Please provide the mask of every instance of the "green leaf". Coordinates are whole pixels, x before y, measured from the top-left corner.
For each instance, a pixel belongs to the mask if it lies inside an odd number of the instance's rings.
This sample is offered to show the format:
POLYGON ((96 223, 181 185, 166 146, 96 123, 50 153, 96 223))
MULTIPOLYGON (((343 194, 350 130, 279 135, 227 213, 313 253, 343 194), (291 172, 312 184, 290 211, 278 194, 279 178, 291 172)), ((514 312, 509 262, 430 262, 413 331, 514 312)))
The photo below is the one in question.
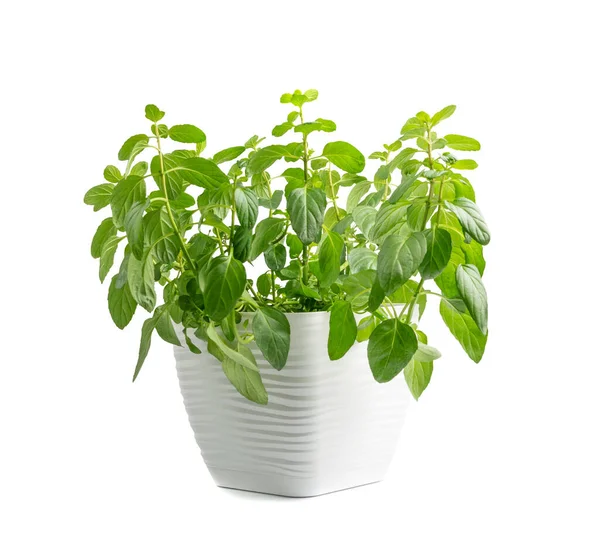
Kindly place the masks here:
POLYGON ((87 191, 84 197, 84 204, 91 205, 94 207, 94 211, 100 210, 110 204, 115 186, 112 184, 104 183, 93 187, 87 191))
POLYGON ((293 123, 292 123, 288 121, 283 123, 276 126, 272 129, 272 135, 276 137, 280 137, 282 136, 294 127, 293 123))
POLYGON ((258 201, 259 205, 269 209, 274 210, 278 208, 281 203, 283 196, 283 190, 274 190, 270 198, 259 198, 258 201))
POLYGON ((480 150, 480 143, 476 140, 472 138, 459 135, 451 134, 444 137, 446 141, 448 147, 455 150, 466 151, 476 151, 480 150))
POLYGON ((435 282, 441 290, 443 295, 448 298, 457 298, 460 296, 456 284, 456 270, 458 265, 465 263, 465 257, 464 253, 460 248, 453 246, 450 260, 442 272, 435 278, 435 282))
POLYGON ((213 189, 218 189, 224 184, 229 184, 229 177, 212 161, 198 157, 184 159, 180 161, 176 168, 178 174, 183 180, 199 187, 213 189))
POLYGON ((440 313, 444 322, 452 334, 459 342, 467 354, 474 362, 478 363, 481 359, 484 353, 487 340, 487 335, 483 334, 469 314, 458 310, 449 300, 442 299, 440 303, 440 313))
MULTIPOLYGON (((388 297, 394 303, 408 303, 413 297, 417 291, 418 283, 414 280, 411 279, 401 286, 388 297)), ((422 292, 420 296, 425 296, 422 292)), ((417 302, 419 302, 419 297, 417 297, 417 302)))
POLYGON ((369 240, 371 232, 375 223, 378 212, 374 207, 364 205, 360 205, 353 210, 352 216, 356 225, 362 234, 369 240))
POLYGON ((226 317, 233 309, 244 291, 246 280, 246 274, 245 269, 242 263, 231 256, 218 256, 210 261, 203 286, 206 311, 213 321, 220 321, 226 317))
MULTIPOLYGON (((168 311, 164 313, 161 313, 156 323, 156 331, 163 340, 173 345, 181 346, 181 342, 177 336, 173 324, 173 322, 168 311)), ((163 305, 168 308, 170 306, 163 305)))
POLYGON ((334 303, 330 310, 328 344, 328 353, 330 360, 336 360, 342 358, 353 345, 357 336, 357 325, 350 301, 339 300, 334 303))
POLYGON ((414 275, 422 262, 427 250, 427 245, 426 238, 422 232, 417 232, 408 237, 392 235, 387 238, 382 246, 378 259, 377 274, 379 282, 386 295, 389 295, 393 293, 414 275))
POLYGON ((446 230, 442 228, 429 229, 424 232, 427 243, 427 250, 420 265, 419 270, 424 279, 432 279, 438 276, 446 267, 450 259, 452 251, 452 239, 450 233, 446 230))
MULTIPOLYGON (((285 288, 285 292, 289 295, 302 296, 316 300, 321 301, 322 299, 319 293, 314 289, 304 284, 301 280, 297 279, 292 279, 286 284, 285 288)), ((279 273, 280 275, 289 269, 286 268, 279 273)), ((298 262, 294 263, 298 265, 298 262)))
POLYGON ((321 129, 321 124, 314 122, 305 122, 298 125, 294 127, 294 132, 301 133, 306 136, 313 132, 313 131, 317 131, 321 129))
POLYGON ((418 361, 425 362, 436 360, 441 358, 441 353, 435 348, 424 343, 420 341, 418 343, 418 348, 414 355, 414 359, 418 361))
MULTIPOLYGON (((187 154, 179 154, 179 150, 170 154, 163 154, 164 176, 164 185, 166 188, 166 196, 173 201, 183 190, 184 186, 184 182, 179 170, 174 170, 182 160, 188 158, 187 154)), ((152 158, 150 165, 150 170, 153 178, 159 188, 158 193, 158 197, 165 197, 163 189, 163 180, 162 176, 163 170, 161 167, 160 155, 157 155, 152 158)))
POLYGON ((271 243, 280 238, 284 233, 286 224, 284 219, 271 217, 262 220, 257 224, 254 238, 252 244, 249 260, 253 261, 271 245, 271 243))
POLYGON ((92 258, 100 258, 102 251, 102 249, 106 241, 117 234, 117 230, 114 224, 112 217, 110 217, 103 220, 97 229, 93 237, 90 250, 92 258))
POLYGON ((372 183, 369 181, 362 181, 353 186, 348 196, 346 204, 346 208, 348 213, 352 213, 359 203, 365 194, 369 192, 372 183))
POLYGON ((365 167, 365 159, 363 154, 353 146, 346 142, 340 141, 335 141, 325 145, 322 155, 328 159, 332 163, 339 168, 349 173, 360 173, 365 167))
POLYGON ((359 321, 357 335, 357 341, 360 343, 368 340, 373 331, 380 322, 373 314, 363 318, 359 321))
POLYGON ((481 212, 477 205, 472 201, 466 198, 458 198, 452 203, 446 201, 445 206, 457 216, 463 228, 474 240, 483 245, 487 245, 490 241, 490 234, 489 229, 481 212))
POLYGON ((119 268, 119 271, 117 275, 116 284, 116 288, 120 289, 127 283, 128 265, 131 253, 130 247, 126 246, 123 259, 119 268))
POLYGON ((465 265, 459 264, 456 270, 456 282, 459 293, 475 323, 484 335, 487 334, 487 325, 488 313, 487 294, 477 267, 469 264, 465 265))
POLYGON ((138 359, 133 377, 133 381, 135 381, 149 352, 152 334, 157 324, 162 318, 162 316, 166 314, 168 315, 167 306, 163 305, 156 308, 152 317, 143 322, 141 338, 138 359))
POLYGON ((342 287, 355 310, 359 310, 367 305, 371 289, 375 281, 377 274, 375 270, 363 270, 345 277, 342 282, 342 287))
POLYGON ((154 266, 151 258, 146 252, 141 261, 130 254, 127 271, 127 282, 130 288, 132 296, 137 303, 149 312, 153 310, 156 304, 156 294, 154 288, 154 266))
POLYGON ((268 296, 271 292, 272 285, 271 284, 271 277, 269 273, 264 273, 257 277, 257 288, 259 293, 264 296, 268 296))
POLYGON ((136 258, 141 259, 143 254, 144 245, 142 221, 144 213, 149 204, 149 200, 145 200, 133 204, 127 213, 124 220, 124 225, 128 241, 131 247, 132 252, 136 258))
POLYGON ((412 158, 412 157, 419 151, 413 148, 406 148, 401 151, 390 161, 388 165, 388 169, 390 174, 396 169, 402 169, 412 158))
POLYGON ((252 329, 256 343, 266 360, 277 370, 281 370, 286 364, 290 346, 290 326, 287 318, 282 312, 270 307, 261 307, 255 312, 252 324, 252 329))
POLYGON ((144 201, 146 197, 146 187, 144 179, 138 176, 128 176, 117 184, 112 195, 111 202, 111 206, 114 223, 118 228, 122 228, 124 225, 125 216, 134 203, 144 201))
MULTIPOLYGON (((226 355, 222 362, 222 368, 224 373, 231 383, 239 393, 249 400, 258 404, 265 405, 268 403, 268 396, 259 372, 243 366, 226 355)), ((248 358, 253 357, 250 349, 243 345, 239 345, 238 352, 248 358)))
POLYGON ((176 259, 180 249, 180 243, 175 233, 166 209, 164 207, 149 213, 143 218, 144 246, 147 250, 151 248, 154 255, 158 261, 167 264, 172 262, 176 259))
POLYGON ((412 230, 417 231, 421 231, 426 224, 426 215, 430 208, 428 206, 426 202, 417 202, 419 203, 414 203, 408 207, 407 214, 407 221, 408 225, 412 230))
POLYGON ((234 258, 242 262, 246 262, 249 258, 253 237, 252 230, 241 226, 235 226, 234 235, 232 240, 233 252, 234 258))
POLYGON ((403 368, 407 366, 418 348, 418 344, 416 334, 412 328, 398 319, 390 319, 383 322, 375 328, 369 339, 368 346, 368 358, 371 370, 375 379, 380 383, 387 382, 394 378, 403 368))
POLYGON ((198 355, 202 353, 200 349, 193 343, 191 339, 187 333, 187 329, 184 328, 183 332, 186 344, 189 350, 193 353, 198 355))
POLYGON ((296 258, 301 254, 303 249, 303 245, 297 235, 293 234, 287 234, 286 239, 286 243, 289 249, 289 253, 291 258, 296 258))
POLYGON ((414 359, 404 368, 403 371, 406 383, 415 400, 418 400, 429 384, 433 370, 433 362, 421 362, 414 359))
POLYGON ((388 200, 388 202, 393 204, 406 197, 412 191, 414 186, 420 183, 417 180, 418 174, 412 175, 403 175, 402 178, 401 183, 392 193, 388 200))
POLYGON ((304 173, 303 169, 297 168, 287 168, 282 174, 286 181, 290 184, 297 187, 304 186, 304 173))
POLYGON ((406 202, 398 202, 393 204, 384 204, 379 210, 375 218, 374 224, 368 235, 369 239, 381 245, 389 235, 408 235, 411 231, 406 224, 406 217, 409 207, 406 202))
POLYGON ((107 239, 103 245, 100 257, 99 275, 101 283, 105 281, 106 276, 112 267, 114 262, 114 258, 118 245, 122 238, 114 236, 107 239))
POLYGON ((242 226, 251 229, 256 222, 258 215, 258 199, 255 193, 249 188, 236 187, 234 193, 235 205, 238 218, 242 226))
POLYGON ((251 352, 250 353, 244 352, 244 353, 237 351, 228 345, 226 341, 218 334, 213 324, 211 322, 206 329, 206 333, 209 339, 213 341, 221 352, 223 356, 232 360, 245 368, 258 372, 258 367, 255 359, 251 352))
POLYGON ((461 249, 464 253, 467 264, 472 264, 476 266, 482 276, 485 270, 486 262, 483 255, 483 249, 480 243, 473 241, 469 242, 471 243, 461 243, 461 249))
POLYGON ((213 162, 218 164, 234 160, 242 154, 246 149, 244 146, 237 146, 225 149, 218 152, 213 156, 213 162))
POLYGON ((263 172, 281 158, 288 155, 289 153, 286 147, 282 145, 272 145, 260 149, 250 156, 247 166, 247 170, 250 175, 263 172))
POLYGON ((202 143, 206 142, 206 136, 204 132, 196 126, 188 124, 184 124, 180 125, 174 125, 169 130, 169 137, 176 142, 185 143, 202 143))
POLYGON ((344 240, 338 233, 325 229, 321 242, 320 242, 318 255, 319 259, 319 275, 317 276, 322 287, 328 287, 337 280, 340 273, 341 259, 344 246, 344 240))
POLYGON ((336 124, 332 121, 319 118, 315 122, 310 122, 302 123, 294 127, 294 132, 305 134, 303 135, 308 135, 314 131, 332 132, 336 130, 336 124))
POLYGON ((143 148, 140 148, 140 145, 144 145, 148 143, 148 137, 143 134, 139 134, 131 137, 124 143, 118 153, 118 160, 123 161, 132 160, 135 155, 139 154, 143 148))
POLYGON ((164 117, 165 113, 152 104, 150 104, 145 107, 145 117, 149 120, 155 123, 159 121, 164 117))
POLYGON ((227 215, 232 205, 232 196, 233 190, 230 183, 224 183, 216 190, 208 190, 202 193, 198 198, 198 207, 205 216, 210 213, 211 213, 222 219, 227 215))
POLYGON ((348 255, 348 261, 351 273, 356 273, 363 270, 375 270, 377 265, 377 254, 371 249, 364 247, 359 247, 352 249, 348 255))
POLYGON ((319 241, 321 235, 324 216, 327 201, 325 193, 321 189, 303 187, 293 190, 289 196, 287 203, 287 209, 289 213, 292 227, 304 245, 319 241))
POLYGON ((117 288, 117 279, 119 276, 118 274, 112 277, 108 292, 108 306, 111 317, 116 326, 120 329, 124 329, 130 322, 135 312, 137 305, 126 282, 121 288, 117 288))
POLYGON ((286 249, 284 245, 280 244, 276 244, 276 245, 269 247, 265 252, 264 256, 266 265, 269 269, 274 271, 278 271, 285 267, 286 259, 286 249))
POLYGON ((148 169, 148 163, 144 161, 141 161, 137 163, 131 168, 130 174, 136 176, 144 177, 145 176, 148 169))
POLYGON ((386 296, 385 292, 382 287, 378 279, 376 278, 371 289, 368 302, 367 310, 372 313, 376 311, 380 307, 384 300, 386 296))
POLYGON ((478 166, 477 162, 473 160, 467 159, 463 159, 465 160, 459 160, 455 162, 452 166, 453 169, 464 170, 472 170, 477 168, 478 166))
POLYGON ((450 105, 445 107, 434 115, 431 119, 431 128, 438 124, 442 121, 450 117, 454 113, 456 109, 456 105, 450 105))
POLYGON ((304 92, 304 97, 306 98, 307 102, 311 102, 316 100, 318 97, 318 91, 315 89, 310 89, 304 92))
POLYGON ((123 178, 121 172, 117 167, 112 165, 108 165, 104 170, 103 175, 108 182, 115 183, 119 182, 123 178))
POLYGON ((134 373, 133 379, 134 383, 137 378, 150 349, 152 333, 154 332, 155 322, 154 316, 150 318, 145 320, 143 324, 142 329, 139 351, 138 355, 138 359, 134 373))

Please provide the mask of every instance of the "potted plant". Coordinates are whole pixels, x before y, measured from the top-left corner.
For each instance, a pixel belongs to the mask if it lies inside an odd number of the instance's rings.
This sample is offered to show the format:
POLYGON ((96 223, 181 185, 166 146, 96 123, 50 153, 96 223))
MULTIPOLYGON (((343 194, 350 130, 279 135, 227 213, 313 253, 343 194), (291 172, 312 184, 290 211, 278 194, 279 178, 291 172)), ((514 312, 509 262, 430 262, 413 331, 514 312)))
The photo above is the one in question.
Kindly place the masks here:
POLYGON ((481 147, 475 139, 455 134, 437 135, 438 124, 455 112, 451 105, 432 116, 420 111, 401 128, 399 138, 368 157, 378 163, 373 178, 363 175, 367 163, 362 153, 348 142, 333 140, 316 153, 309 145, 314 132, 334 133, 336 125, 332 120, 306 118, 307 105, 318 98, 317 90, 282 95, 281 102, 290 108, 285 120, 271 131, 277 143, 265 145, 259 136, 206 157, 206 134, 195 125, 164 125, 164 113, 152 104, 145 108, 151 131, 128 138, 117 154, 123 169, 110 165, 104 171, 105 182, 87 191, 84 201, 98 211, 110 205, 110 213, 101 223, 92 239, 91 254, 100 261, 100 281, 105 282, 120 246, 123 259, 108 288, 108 307, 114 323, 123 330, 139 306, 152 315, 144 321, 134 380, 141 371, 154 332, 174 346, 178 373, 186 409, 206 463, 218 485, 292 496, 310 496, 380 480, 389 465, 411 392, 417 400, 430 381, 434 361, 441 356, 417 325, 429 300, 437 298, 443 321, 473 361, 480 361, 487 341, 487 300, 481 277, 485 266, 482 249, 490 240, 489 230, 477 205, 473 188, 463 172, 477 167, 475 160, 455 157, 454 151, 476 152, 481 147), (389 382, 402 372, 406 383, 389 382))

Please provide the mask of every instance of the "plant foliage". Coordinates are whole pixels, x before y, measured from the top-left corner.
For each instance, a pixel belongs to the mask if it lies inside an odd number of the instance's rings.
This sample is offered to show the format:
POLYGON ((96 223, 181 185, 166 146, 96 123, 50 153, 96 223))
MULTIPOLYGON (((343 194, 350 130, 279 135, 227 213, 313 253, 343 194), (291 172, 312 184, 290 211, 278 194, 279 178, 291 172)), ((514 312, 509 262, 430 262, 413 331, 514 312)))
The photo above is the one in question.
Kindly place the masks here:
POLYGON ((305 108, 319 96, 316 90, 283 94, 280 101, 291 108, 284 120, 273 128, 274 144, 256 136, 207 157, 205 132, 192 124, 164 125, 165 113, 152 104, 145 107, 150 131, 129 137, 117 152, 122 167, 110 165, 104 169, 104 181, 87 191, 83 201, 97 211, 109 209, 93 237, 90 254, 99 260, 99 279, 104 282, 119 255, 118 271, 108 281, 108 309, 115 324, 122 329, 129 324, 139 305, 152 315, 143 324, 136 378, 148 353, 153 333, 174 345, 186 344, 193 353, 200 353, 189 333, 206 342, 207 350, 222 363, 224 374, 244 397, 263 405, 269 400, 250 343, 254 341, 268 363, 278 371, 285 367, 290 345, 290 326, 285 313, 330 311, 329 358, 341 359, 355 343, 367 342, 369 363, 375 380, 387 383, 402 371, 413 396, 418 399, 430 381, 434 360, 441 356, 417 327, 429 299, 439 298, 441 318, 472 360, 481 360, 488 336, 487 299, 482 277, 485 266, 482 247, 490 242, 490 231, 475 201, 475 191, 463 172, 478 167, 472 158, 457 158, 453 151, 475 152, 481 144, 471 137, 438 134, 438 124, 455 113, 451 105, 431 116, 421 111, 404 124, 397 139, 371 154, 374 176, 365 175, 366 158, 353 144, 334 139, 315 151, 309 144, 314 133, 334 133, 337 124, 324 118, 306 119, 305 108), (173 325, 182 327, 181 341, 173 325))

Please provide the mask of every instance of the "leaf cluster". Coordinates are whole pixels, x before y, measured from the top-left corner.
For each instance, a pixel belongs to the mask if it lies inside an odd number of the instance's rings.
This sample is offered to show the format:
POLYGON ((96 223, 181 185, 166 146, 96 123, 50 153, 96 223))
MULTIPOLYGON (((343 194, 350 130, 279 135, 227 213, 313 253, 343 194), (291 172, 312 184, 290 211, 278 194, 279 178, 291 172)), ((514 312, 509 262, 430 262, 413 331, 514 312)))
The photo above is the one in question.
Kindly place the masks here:
POLYGON ((269 401, 250 343, 256 344, 267 362, 278 371, 286 365, 290 344, 290 326, 286 313, 330 311, 329 358, 341 359, 355 343, 368 343, 368 359, 375 381, 388 382, 401 372, 416 399, 428 386, 439 351, 431 346, 418 324, 430 298, 438 298, 441 318, 472 360, 481 360, 487 340, 487 299, 482 277, 485 266, 483 247, 491 241, 488 227, 476 203, 475 191, 463 172, 477 168, 475 160, 455 157, 455 152, 477 152, 481 145, 473 138, 454 134, 438 135, 438 124, 455 113, 451 105, 432 115, 420 111, 403 125, 397 139, 368 157, 377 164, 372 177, 365 175, 366 158, 353 144, 333 139, 316 152, 309 143, 312 134, 336 132, 336 123, 325 118, 306 119, 305 108, 319 97, 316 90, 282 94, 281 103, 291 107, 284 120, 272 129, 273 144, 258 136, 207 156, 205 132, 192 124, 165 125, 164 112, 152 104, 145 108, 149 131, 129 137, 116 154, 122 166, 108 165, 104 171, 104 181, 89 190, 83 200, 96 211, 109 210, 93 237, 90 254, 99 260, 99 281, 105 282, 119 253, 120 264, 108 283, 108 308, 113 321, 121 330, 128 325, 139 306, 152 315, 143 324, 135 380, 149 351, 153 333, 172 345, 186 344, 193 353, 201 353, 198 342, 222 363, 223 372, 242 395, 262 405, 269 401))

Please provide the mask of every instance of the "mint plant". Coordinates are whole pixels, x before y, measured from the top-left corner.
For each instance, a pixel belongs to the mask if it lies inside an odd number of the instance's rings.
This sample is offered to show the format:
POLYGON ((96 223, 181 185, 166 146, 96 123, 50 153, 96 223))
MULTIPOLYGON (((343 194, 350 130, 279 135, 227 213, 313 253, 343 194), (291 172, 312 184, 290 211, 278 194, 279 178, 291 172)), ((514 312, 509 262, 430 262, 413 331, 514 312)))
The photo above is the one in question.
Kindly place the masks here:
POLYGON ((401 128, 399 138, 368 156, 377 164, 373 178, 363 175, 367 162, 361 151, 345 141, 331 140, 317 153, 309 145, 314 132, 334 133, 337 125, 329 119, 307 119, 305 108, 319 96, 316 90, 283 94, 280 101, 290 108, 285 120, 273 128, 274 144, 263 145, 265 139, 254 136, 245 142, 205 157, 206 135, 199 127, 187 124, 167 126, 163 123, 164 113, 152 104, 145 107, 150 132, 129 137, 118 151, 121 168, 111 165, 104 169, 105 182, 90 189, 83 200, 97 211, 110 206, 110 214, 100 224, 92 240, 91 255, 99 260, 100 282, 105 282, 120 247, 123 258, 108 287, 108 309, 115 324, 123 330, 140 306, 152 315, 144 321, 134 381, 142 368, 154 331, 169 344, 181 345, 173 324, 181 325, 184 342, 193 353, 202 353, 190 337, 190 332, 206 342, 207 351, 220 361, 225 375, 243 396, 262 405, 269 401, 250 344, 254 341, 269 364, 279 371, 286 365, 290 342, 290 326, 285 313, 329 311, 330 334, 327 347, 330 360, 341 359, 355 343, 368 343, 368 362, 375 380, 386 383, 402 372, 413 395, 417 400, 429 383, 434 361, 441 356, 418 326, 429 299, 437 297, 443 321, 473 361, 481 361, 487 340, 487 300, 482 278, 485 266, 482 248, 490 241, 489 229, 475 201, 475 191, 463 172, 477 168, 475 160, 456 157, 452 151, 475 152, 481 147, 476 139, 454 134, 438 136, 437 126, 456 111, 451 105, 432 116, 420 111, 401 128), (248 264, 259 274, 249 277, 248 264))

